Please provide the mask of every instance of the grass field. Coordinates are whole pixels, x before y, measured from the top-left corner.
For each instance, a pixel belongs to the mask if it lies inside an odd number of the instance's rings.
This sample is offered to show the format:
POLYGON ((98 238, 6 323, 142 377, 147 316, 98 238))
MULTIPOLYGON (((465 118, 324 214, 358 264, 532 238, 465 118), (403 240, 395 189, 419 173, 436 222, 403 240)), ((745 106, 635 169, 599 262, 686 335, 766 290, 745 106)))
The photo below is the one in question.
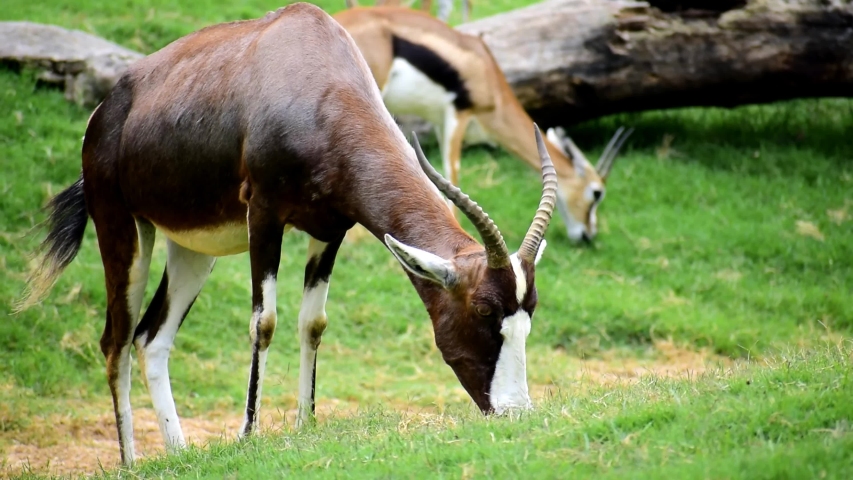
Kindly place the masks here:
MULTIPOLYGON (((134 473, 114 469, 118 453, 99 340, 105 312, 103 273, 91 224, 80 254, 42 305, 10 317, 28 267, 27 256, 42 236, 31 228, 44 218, 39 207, 79 175, 79 146, 89 112, 66 102, 60 92, 39 87, 30 75, 0 68, 0 294, 0 429, 1 475, 100 472, 97 455, 109 476, 193 477, 310 475, 320 477, 507 477, 525 474, 551 478, 850 478, 853 473, 853 384, 850 373, 853 350, 853 193, 853 100, 806 100, 731 110, 695 109, 614 116, 574 127, 569 131, 591 158, 598 154, 615 128, 623 124, 637 128, 608 185, 607 199, 600 210, 601 234, 593 249, 570 246, 559 218, 548 232, 549 246, 536 274, 540 301, 528 346, 529 377, 539 409, 520 418, 482 419, 434 347, 428 316, 398 264, 375 238, 350 238, 340 250, 327 308, 330 323, 319 354, 317 394, 322 421, 298 434, 289 428, 295 406, 298 348, 295 334, 307 240, 300 234, 286 235, 279 277, 279 328, 270 354, 264 391, 264 436, 247 442, 213 441, 207 448, 143 462, 134 473)), ((171 364, 174 395, 186 429, 197 425, 202 441, 226 427, 229 438, 242 406, 250 354, 247 331, 251 307, 248 256, 221 258, 178 336, 171 364)), ((0 9, 0 20, 35 20, 86 30, 147 53, 178 37, 212 22, 258 16, 280 5, 264 1, 9 1, 0 9)), ((518 246, 536 206, 539 185, 536 173, 501 151, 475 147, 465 151, 461 184, 498 222, 511 249, 518 246)), ((142 422, 150 402, 135 370, 132 400, 142 422)), ((165 261, 164 244, 157 243, 148 294, 150 299, 165 261)), ((478 17, 530 2, 510 0, 474 6, 478 17)), ((143 424, 142 452, 154 455, 162 440, 143 424)), ((344 3, 317 2, 333 11, 344 3)))

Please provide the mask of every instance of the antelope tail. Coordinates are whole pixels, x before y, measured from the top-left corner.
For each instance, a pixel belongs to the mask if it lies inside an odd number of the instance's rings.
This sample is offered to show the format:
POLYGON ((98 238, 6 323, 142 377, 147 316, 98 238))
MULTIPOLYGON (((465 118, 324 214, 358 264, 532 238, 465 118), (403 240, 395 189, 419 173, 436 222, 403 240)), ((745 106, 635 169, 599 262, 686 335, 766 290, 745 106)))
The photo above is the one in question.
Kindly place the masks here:
POLYGON ((37 267, 29 275, 23 298, 15 305, 14 313, 18 313, 38 303, 48 292, 63 271, 73 260, 79 251, 88 219, 83 187, 82 173, 80 179, 51 199, 47 207, 49 214, 46 222, 49 230, 47 236, 36 251, 39 258, 37 267))

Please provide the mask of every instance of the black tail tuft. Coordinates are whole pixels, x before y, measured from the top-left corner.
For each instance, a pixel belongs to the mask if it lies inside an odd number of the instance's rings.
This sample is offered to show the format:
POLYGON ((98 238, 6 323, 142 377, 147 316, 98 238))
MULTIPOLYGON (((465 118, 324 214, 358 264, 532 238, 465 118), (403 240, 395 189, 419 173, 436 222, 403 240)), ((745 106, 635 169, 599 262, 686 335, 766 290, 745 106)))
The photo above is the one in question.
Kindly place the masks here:
POLYGON ((88 216, 83 188, 82 174, 76 182, 51 199, 46 208, 50 212, 46 223, 49 229, 48 234, 37 250, 40 261, 37 267, 29 277, 23 298, 14 309, 16 313, 25 310, 41 300, 53 285, 63 271, 75 258, 80 248, 88 220, 88 216))

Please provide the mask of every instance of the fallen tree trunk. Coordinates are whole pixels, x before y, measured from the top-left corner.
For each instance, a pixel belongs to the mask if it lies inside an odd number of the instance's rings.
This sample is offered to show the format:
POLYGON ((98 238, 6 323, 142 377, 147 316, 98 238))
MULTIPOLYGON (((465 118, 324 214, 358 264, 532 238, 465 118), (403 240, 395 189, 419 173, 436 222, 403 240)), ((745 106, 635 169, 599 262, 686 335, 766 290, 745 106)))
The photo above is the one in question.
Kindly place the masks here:
MULTIPOLYGON (((566 125, 613 113, 688 106, 732 106, 804 97, 853 96, 853 2, 849 0, 651 0, 644 2, 629 0, 549 0, 542 3, 459 26, 459 30, 482 35, 525 108, 541 126, 566 125)), ((0 22, 0 62, 38 68, 40 80, 64 84, 68 97, 92 107, 100 101, 128 64, 141 55, 80 32, 21 22, 0 22)), ((423 131, 425 124, 411 125, 423 131)))
POLYGON ((542 126, 565 125, 613 113, 688 106, 719 106, 724 107, 805 97, 853 96, 853 3, 849 0, 651 0, 644 2, 626 0, 552 0, 457 27, 463 32, 482 35, 525 108, 542 126))

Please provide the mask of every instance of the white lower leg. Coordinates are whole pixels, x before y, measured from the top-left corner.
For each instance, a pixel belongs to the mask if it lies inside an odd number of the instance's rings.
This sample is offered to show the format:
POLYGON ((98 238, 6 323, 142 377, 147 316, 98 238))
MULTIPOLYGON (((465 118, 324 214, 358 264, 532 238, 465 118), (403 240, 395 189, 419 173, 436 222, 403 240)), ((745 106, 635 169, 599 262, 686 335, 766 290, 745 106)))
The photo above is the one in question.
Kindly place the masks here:
POLYGON ((138 323, 146 284, 147 283, 155 233, 152 225, 136 222, 138 245, 128 275, 128 285, 126 295, 130 321, 128 338, 119 355, 117 370, 118 376, 116 383, 116 410, 120 444, 124 451, 124 463, 128 465, 134 462, 136 457, 134 444, 133 431, 132 408, 130 402, 131 378, 131 363, 130 348, 135 330, 138 323))
POLYGON ((245 435, 258 428, 261 403, 262 388, 268 349, 273 337, 277 321, 276 306, 276 280, 275 276, 269 276, 262 282, 262 292, 263 300, 261 308, 253 316, 250 328, 250 336, 253 347, 253 358, 249 378, 246 413, 240 435, 245 435), (257 367, 257 375, 254 374, 257 367))
POLYGON ((120 440, 120 444, 124 452, 123 460, 124 464, 128 465, 134 462, 136 457, 135 451, 133 429, 133 418, 130 400, 131 376, 131 367, 130 348, 128 344, 121 350, 117 366, 118 377, 116 383, 116 393, 117 397, 116 406, 117 421, 120 440))
POLYGON ((299 389, 298 396, 298 414, 296 422, 297 429, 306 423, 314 412, 316 368, 316 360, 317 350, 323 333, 327 325, 325 306, 330 283, 321 281, 314 286, 305 290, 299 317, 300 357, 299 389))
POLYGON ((316 374, 316 367, 317 349, 307 345, 303 344, 300 347, 300 361, 298 403, 298 413, 296 419, 296 428, 300 428, 310 421, 311 417, 314 413, 314 393, 316 374))
POLYGON ((257 392, 254 406, 256 414, 255 421, 255 427, 257 427, 260 421, 259 413, 261 409, 261 403, 263 386, 263 382, 265 375, 265 367, 269 350, 266 349, 259 352, 258 359, 258 381, 256 391, 257 392))
POLYGON ((184 447, 186 443, 183 435, 172 392, 168 367, 170 352, 179 328, 190 306, 199 293, 215 262, 213 257, 190 251, 168 240, 167 285, 165 304, 165 319, 153 333, 155 338, 149 340, 148 333, 139 337, 136 342, 142 365, 152 403, 167 450, 173 452, 184 447))
POLYGON ((159 335, 152 343, 144 347, 145 363, 145 374, 149 391, 161 433, 168 451, 173 452, 181 448, 185 447, 186 443, 183 435, 172 394, 168 366, 171 342, 167 345, 162 345, 166 342, 160 341, 159 335))

